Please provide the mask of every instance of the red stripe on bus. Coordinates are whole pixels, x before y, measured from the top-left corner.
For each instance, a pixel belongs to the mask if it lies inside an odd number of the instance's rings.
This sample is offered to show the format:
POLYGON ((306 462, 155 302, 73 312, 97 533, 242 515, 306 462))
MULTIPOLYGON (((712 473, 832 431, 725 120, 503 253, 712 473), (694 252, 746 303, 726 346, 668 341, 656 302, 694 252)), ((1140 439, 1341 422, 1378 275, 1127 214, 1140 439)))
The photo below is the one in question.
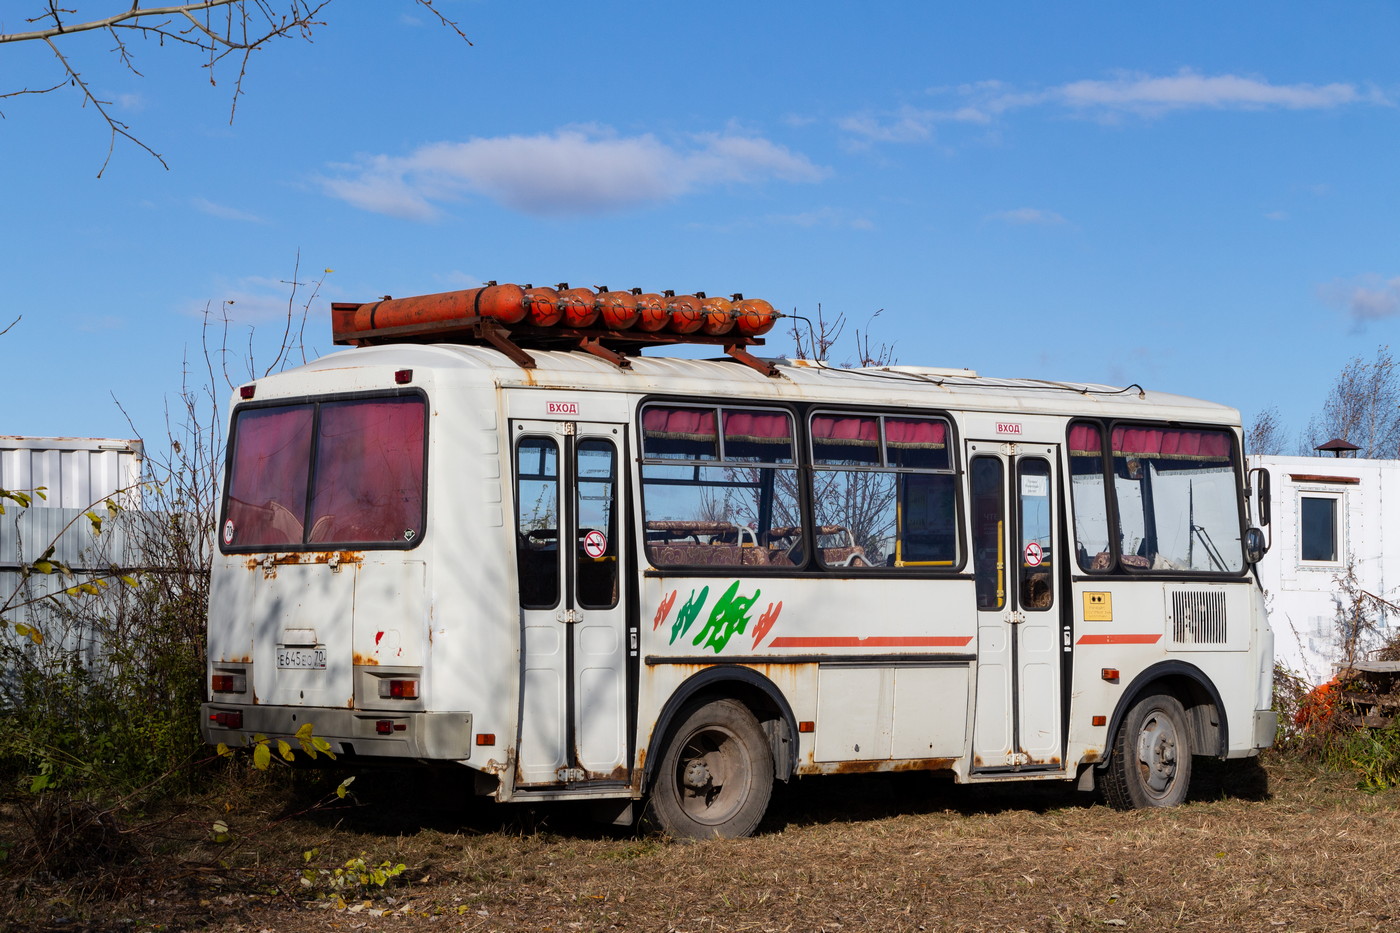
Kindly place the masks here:
POLYGON ((770 647, 807 648, 899 647, 964 647, 972 641, 972 636, 927 637, 915 636, 892 636, 888 637, 874 636, 864 638, 844 636, 828 636, 824 637, 777 637, 770 643, 770 647))
POLYGON ((1083 635, 1076 644, 1087 645, 1134 644, 1154 644, 1160 640, 1162 634, 1101 634, 1097 635, 1083 635))

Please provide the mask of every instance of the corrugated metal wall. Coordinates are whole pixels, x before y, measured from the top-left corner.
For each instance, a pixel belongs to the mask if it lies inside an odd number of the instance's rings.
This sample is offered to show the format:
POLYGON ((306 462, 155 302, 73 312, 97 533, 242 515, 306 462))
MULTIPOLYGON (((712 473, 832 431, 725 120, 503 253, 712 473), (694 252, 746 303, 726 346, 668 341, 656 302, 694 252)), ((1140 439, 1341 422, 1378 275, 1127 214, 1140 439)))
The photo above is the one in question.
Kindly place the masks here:
POLYGON ((144 453, 142 441, 133 439, 82 438, 57 438, 0 436, 0 488, 24 491, 46 486, 46 500, 36 501, 36 505, 58 508, 83 509, 119 492, 123 493, 122 505, 127 508, 140 508, 140 485, 144 453))

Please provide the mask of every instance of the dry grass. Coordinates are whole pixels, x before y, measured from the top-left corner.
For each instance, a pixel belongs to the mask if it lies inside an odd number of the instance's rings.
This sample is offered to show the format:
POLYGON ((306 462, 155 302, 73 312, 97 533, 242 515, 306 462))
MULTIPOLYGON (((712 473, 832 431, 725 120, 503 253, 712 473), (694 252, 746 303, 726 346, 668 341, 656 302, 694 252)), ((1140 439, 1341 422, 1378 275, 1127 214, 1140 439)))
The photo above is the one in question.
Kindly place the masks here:
POLYGON ((1195 800, 1175 810, 1120 813, 1057 785, 951 786, 920 774, 810 779, 779 791, 770 817, 756 839, 686 844, 607 830, 582 821, 573 807, 531 811, 470 803, 455 783, 387 773, 360 778, 356 807, 286 818, 289 798, 308 799, 324 788, 275 786, 214 795, 146 846, 167 854, 121 872, 126 880, 29 878, 0 912, 18 929, 403 930, 709 931, 996 930, 1400 930, 1400 842, 1394 828, 1400 794, 1358 792, 1351 779, 1286 756, 1272 756, 1265 790, 1259 770, 1198 763, 1205 773, 1195 800), (409 870, 367 897, 344 896, 352 910, 337 910, 299 885, 303 850, 316 847, 312 868, 332 868, 362 854, 368 862, 403 862, 409 870), (210 820, 223 815, 236 831, 264 827, 229 850, 201 841, 210 820))

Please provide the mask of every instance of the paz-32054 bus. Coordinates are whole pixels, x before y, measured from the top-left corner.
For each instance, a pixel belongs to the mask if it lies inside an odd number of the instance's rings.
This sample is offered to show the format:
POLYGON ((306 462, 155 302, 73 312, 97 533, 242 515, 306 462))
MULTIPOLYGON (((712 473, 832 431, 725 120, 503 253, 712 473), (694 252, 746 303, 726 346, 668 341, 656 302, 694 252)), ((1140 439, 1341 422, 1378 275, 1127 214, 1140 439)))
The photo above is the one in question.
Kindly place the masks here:
MULTIPOLYGON (((1118 807, 1172 806, 1187 796, 1193 756, 1248 757, 1273 741, 1272 638, 1251 564, 1262 555, 1262 535, 1252 527, 1238 413, 1222 406, 1141 389, 983 377, 971 371, 898 366, 838 370, 814 361, 765 362, 748 354, 755 332, 703 336, 730 353, 719 361, 640 356, 641 346, 680 338, 676 330, 625 331, 603 322, 518 318, 492 309, 485 290, 335 309, 337 341, 357 346, 240 387, 234 398, 210 598, 206 739, 235 744, 257 734, 288 736, 309 721, 341 758, 457 762, 474 773, 477 791, 503 802, 588 800, 622 822, 646 811, 671 835, 744 836, 761 821, 774 783, 808 775, 918 769, 950 772, 958 782, 1057 780, 1100 789, 1118 807)), ((567 294, 546 290, 539 309, 567 309, 567 294)), ((669 322, 686 309, 668 295, 659 305, 669 322)))

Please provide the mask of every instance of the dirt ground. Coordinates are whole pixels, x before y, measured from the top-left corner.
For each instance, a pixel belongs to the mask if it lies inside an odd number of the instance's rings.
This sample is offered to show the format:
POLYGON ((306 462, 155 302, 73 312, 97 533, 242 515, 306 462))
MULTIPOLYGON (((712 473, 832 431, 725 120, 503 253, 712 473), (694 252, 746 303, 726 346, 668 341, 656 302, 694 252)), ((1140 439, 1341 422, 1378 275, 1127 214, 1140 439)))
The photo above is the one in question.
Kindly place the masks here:
MULTIPOLYGON (((1267 758, 1267 770, 1199 761, 1194 800, 1177 809, 1121 813, 1060 785, 956 786, 919 774, 808 779, 778 790, 770 815, 754 839, 688 843, 608 829, 583 820, 575 808, 525 810, 467 801, 456 782, 387 772, 360 777, 353 806, 295 814, 313 792, 308 780, 215 794, 175 814, 149 815, 139 832, 126 832, 139 861, 80 872, 16 876, 11 863, 0 900, 0 928, 18 930, 374 931, 378 930, 721 931, 1101 931, 1105 930, 1298 931, 1400 930, 1400 792, 1362 793, 1350 779, 1288 757, 1267 758), (382 887, 333 871, 353 859, 406 867, 382 887), (227 821, 235 841, 220 845, 206 840, 213 819, 227 821)), ((13 811, 0 836, 14 839, 13 811)))

